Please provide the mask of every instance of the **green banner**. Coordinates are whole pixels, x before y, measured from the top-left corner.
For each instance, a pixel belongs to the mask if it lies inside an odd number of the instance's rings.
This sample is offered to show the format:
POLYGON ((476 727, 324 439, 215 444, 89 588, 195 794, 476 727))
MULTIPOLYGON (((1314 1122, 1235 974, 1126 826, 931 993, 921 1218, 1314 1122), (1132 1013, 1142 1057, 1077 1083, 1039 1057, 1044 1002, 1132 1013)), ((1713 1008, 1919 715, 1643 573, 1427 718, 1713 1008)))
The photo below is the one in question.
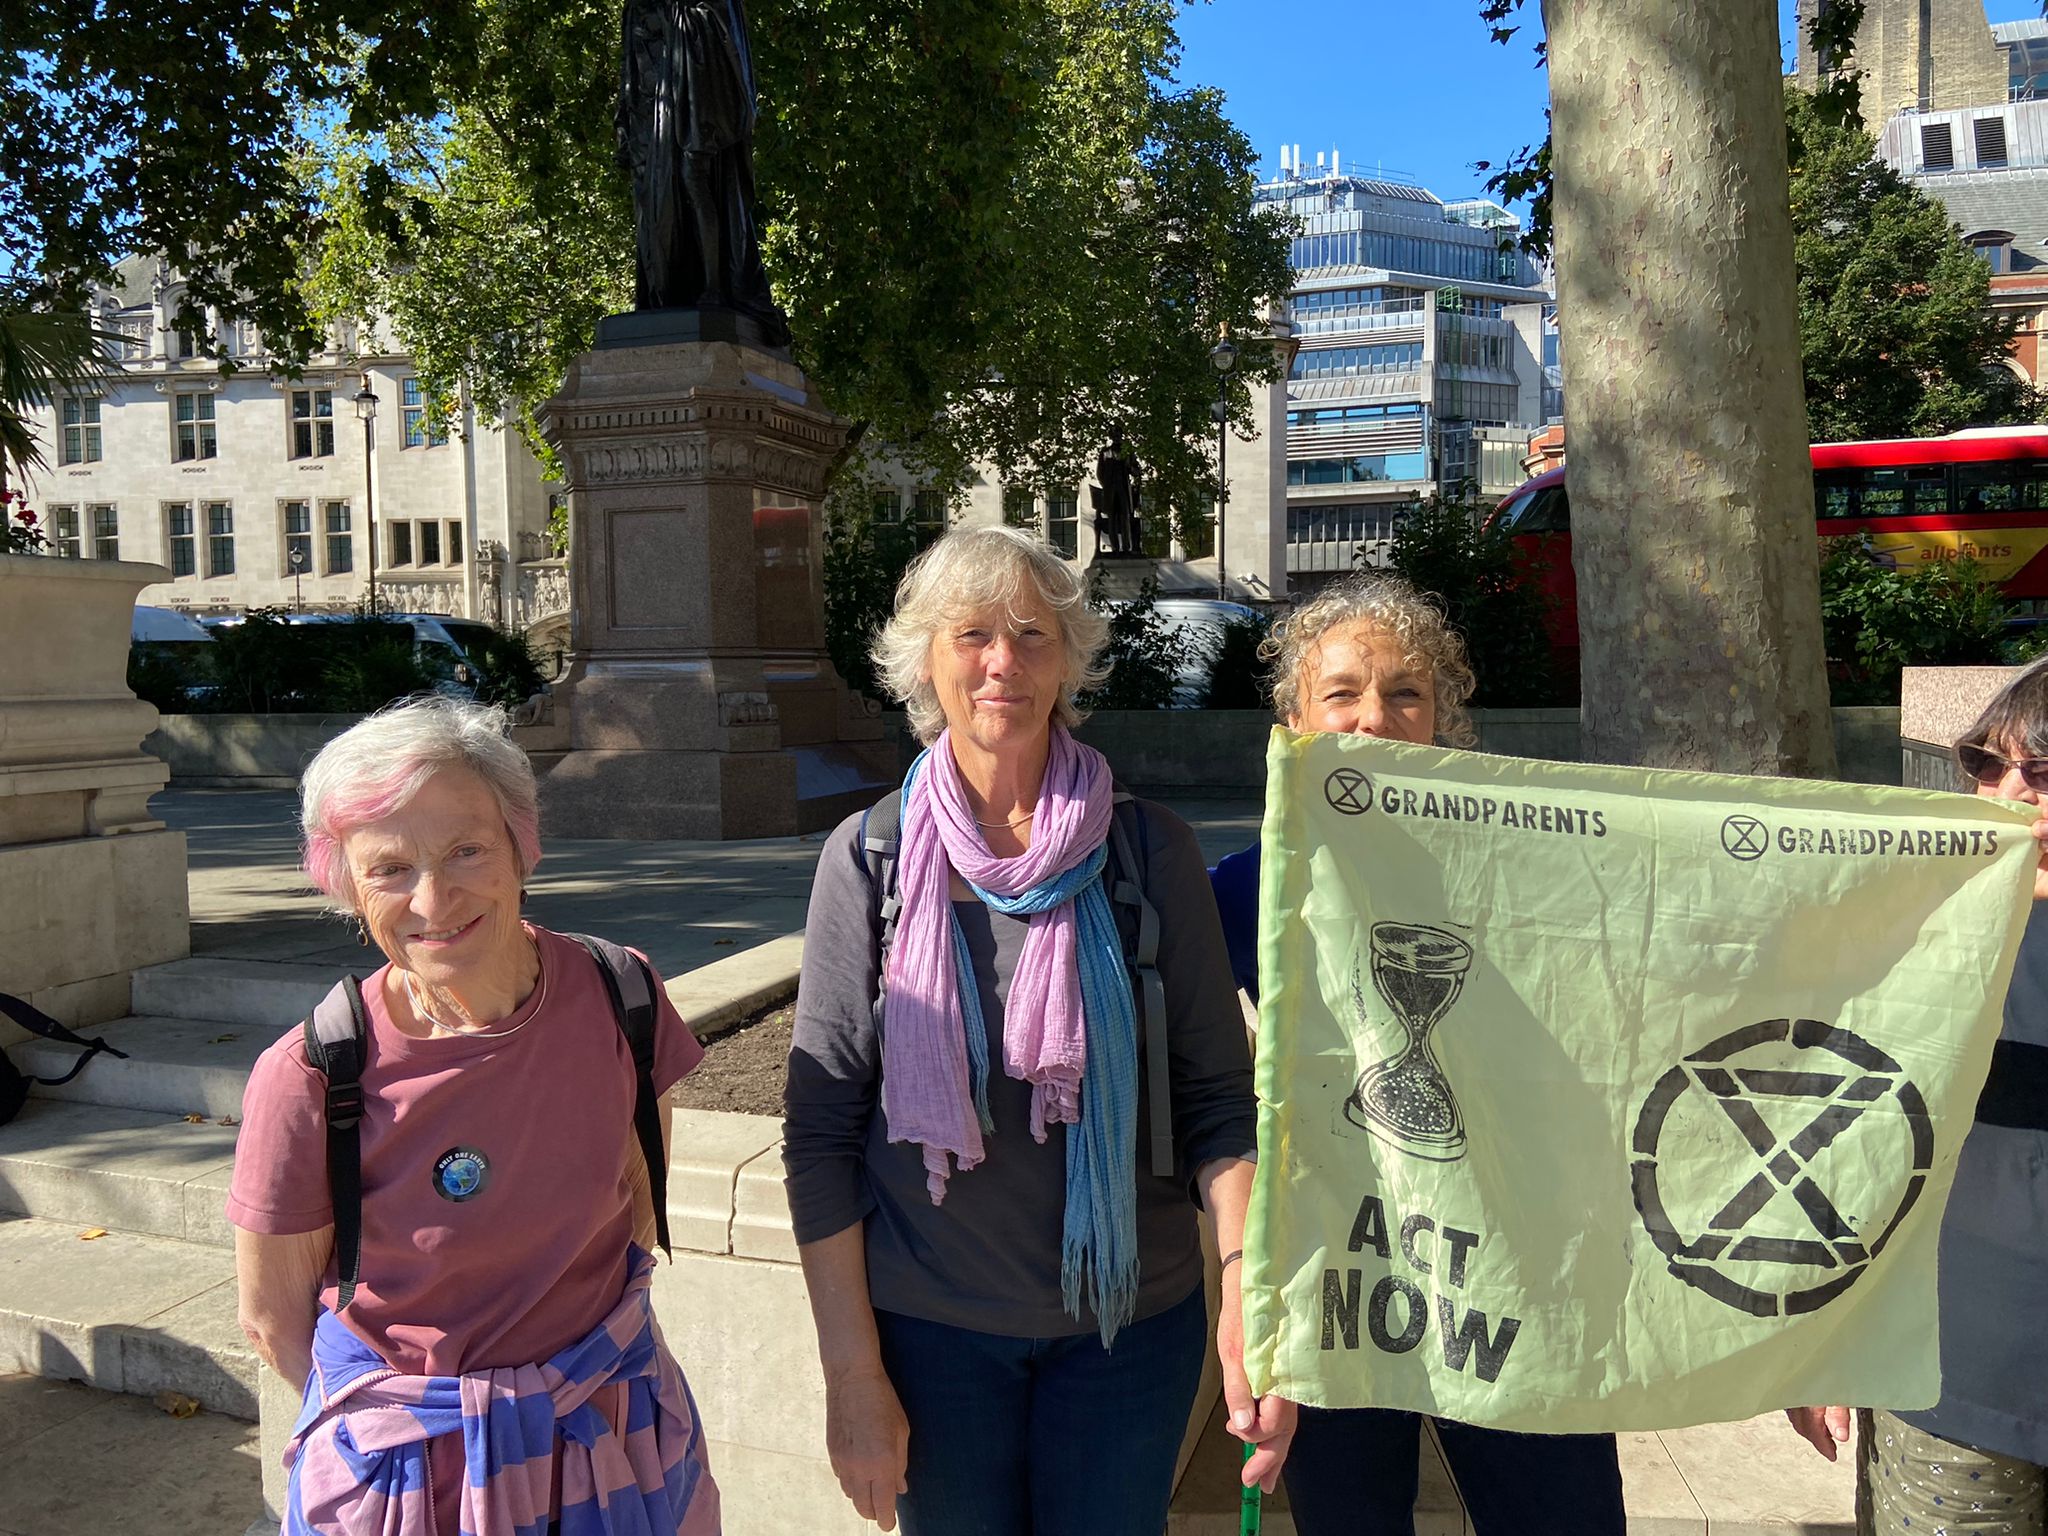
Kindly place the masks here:
POLYGON ((1253 1389, 1324 1407, 1393 1406, 1508 1429, 1558 1432, 1662 1428, 1729 1420, 1801 1402, 1926 1408, 1939 1397, 1935 1280, 1939 1219, 1989 1062, 2037 863, 2029 809, 1961 794, 1535 762, 1373 740, 1273 732, 1262 848, 1259 1168, 1245 1246, 1246 1365, 1253 1389))

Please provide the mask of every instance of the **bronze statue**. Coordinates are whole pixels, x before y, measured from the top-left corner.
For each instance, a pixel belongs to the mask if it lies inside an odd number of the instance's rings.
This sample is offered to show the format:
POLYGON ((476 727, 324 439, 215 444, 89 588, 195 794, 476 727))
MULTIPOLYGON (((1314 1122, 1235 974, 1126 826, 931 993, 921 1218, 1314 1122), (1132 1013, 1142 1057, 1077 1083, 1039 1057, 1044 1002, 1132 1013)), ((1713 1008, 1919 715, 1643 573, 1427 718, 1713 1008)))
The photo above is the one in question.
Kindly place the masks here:
POLYGON ((1099 485, 1090 488, 1100 552, 1115 555, 1136 555, 1142 553, 1141 540, 1142 467, 1135 456, 1124 454, 1121 428, 1114 430, 1110 444, 1098 457, 1096 476, 1099 485))
POLYGON ((761 261, 755 217, 752 152, 757 103, 743 0, 623 0, 621 89, 615 118, 620 164, 632 175, 636 218, 636 310, 729 310, 753 320, 769 346, 787 345, 787 322, 773 302, 761 261))

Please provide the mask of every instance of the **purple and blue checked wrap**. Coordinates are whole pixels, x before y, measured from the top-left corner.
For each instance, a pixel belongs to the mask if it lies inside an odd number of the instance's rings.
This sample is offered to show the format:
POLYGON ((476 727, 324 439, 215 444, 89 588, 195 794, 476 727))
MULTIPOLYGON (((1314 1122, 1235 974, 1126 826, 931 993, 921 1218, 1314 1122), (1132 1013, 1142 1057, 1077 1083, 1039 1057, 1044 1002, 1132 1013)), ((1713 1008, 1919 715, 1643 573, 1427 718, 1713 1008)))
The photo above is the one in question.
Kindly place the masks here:
POLYGON ((721 1512, 694 1401, 654 1322, 649 1298, 653 1258, 635 1247, 621 1301, 591 1333, 545 1362, 444 1377, 398 1374, 328 1311, 319 1316, 304 1404, 284 1457, 290 1474, 285 1536, 551 1536, 719 1536, 721 1512), (459 1511, 436 1511, 426 1445, 438 1435, 460 1433, 466 1468, 459 1511), (613 1381, 625 1385, 625 1420, 616 1432, 590 1398, 613 1381), (557 1461, 560 1467, 560 1510, 551 1508, 557 1461))

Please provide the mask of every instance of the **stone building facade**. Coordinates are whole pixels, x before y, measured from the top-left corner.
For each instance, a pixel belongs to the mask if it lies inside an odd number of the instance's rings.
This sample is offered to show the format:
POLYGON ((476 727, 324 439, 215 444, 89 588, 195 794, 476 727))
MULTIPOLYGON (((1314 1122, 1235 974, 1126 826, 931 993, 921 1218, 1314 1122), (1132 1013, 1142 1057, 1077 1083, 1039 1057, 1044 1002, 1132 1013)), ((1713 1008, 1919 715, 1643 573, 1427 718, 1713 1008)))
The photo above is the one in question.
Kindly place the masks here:
POLYGON ((48 461, 29 489, 60 556, 157 562, 171 578, 144 589, 139 601, 212 614, 269 605, 335 611, 367 598, 373 555, 380 603, 390 609, 480 618, 522 627, 550 645, 566 627, 567 576, 544 542, 552 490, 519 434, 464 402, 443 414, 425 397, 408 359, 383 335, 341 326, 296 380, 273 369, 259 334, 244 323, 216 323, 212 335, 234 370, 204 356, 175 326, 183 282, 165 263, 137 257, 121 265, 113 285, 93 295, 94 323, 122 338, 111 346, 120 370, 90 392, 60 397, 33 422, 48 461), (367 387, 378 403, 367 433, 355 398, 367 387))
MULTIPOLYGON (((1877 123, 1896 111, 1937 110, 2006 100, 2008 90, 2007 53, 1994 39, 1981 0, 1869 0, 1854 46, 1854 67, 1862 73, 1862 103, 1866 121, 1877 123)), ((1797 0, 1797 78, 1808 90, 1819 86, 1828 64, 1816 57, 1809 38, 1810 18, 1830 0, 1797 0)))

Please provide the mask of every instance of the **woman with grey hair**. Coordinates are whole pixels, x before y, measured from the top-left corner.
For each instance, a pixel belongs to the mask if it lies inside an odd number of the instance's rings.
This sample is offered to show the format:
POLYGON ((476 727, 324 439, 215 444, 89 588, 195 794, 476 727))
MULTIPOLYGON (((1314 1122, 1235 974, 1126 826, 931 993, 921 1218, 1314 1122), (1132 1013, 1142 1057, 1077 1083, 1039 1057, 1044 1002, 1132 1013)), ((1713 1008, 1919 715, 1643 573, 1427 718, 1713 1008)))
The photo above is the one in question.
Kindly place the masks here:
POLYGON ((1208 1329, 1195 1200, 1211 1212, 1224 1258, 1218 1349, 1234 1433, 1259 1446, 1244 1475, 1273 1484, 1292 1410, 1250 1397, 1242 1370, 1237 1277, 1255 1136, 1249 1060, 1197 845, 1187 826, 1161 806, 1118 795, 1103 757, 1074 740, 1076 690, 1096 680, 1105 622, 1087 608, 1082 575, 1039 542, 1006 528, 951 532, 909 568, 873 654, 925 747, 896 796, 840 825, 823 846, 811 900, 786 1095, 786 1187, 825 1369, 828 1454, 860 1516, 920 1536, 1158 1535, 1199 1377, 1208 1329), (1139 1027, 1129 927, 1133 908, 1155 915, 1161 1046, 1139 1027), (1170 1110, 1170 1134, 1147 1136, 1170 1110))
POLYGON ((306 1393, 290 1448, 289 1531, 407 1535, 459 1528, 483 1536, 536 1529, 716 1533, 720 1507, 689 1393, 653 1322, 648 1297, 657 1222, 652 1159, 666 1163, 667 1110, 653 1102, 703 1055, 641 956, 522 921, 523 884, 540 857, 535 776, 497 709, 430 696, 374 715, 331 741, 308 768, 301 787, 305 871, 387 961, 362 982, 346 979, 314 1018, 350 1028, 339 1048, 318 1027, 294 1028, 262 1054, 249 1081, 226 1215, 235 1226, 240 1322, 263 1360, 306 1393), (356 1124, 344 1122, 351 1075, 359 1091, 356 1124), (629 1042, 629 1028, 650 1045, 644 1069, 629 1042))
MULTIPOLYGON (((1910 1413, 1867 1408, 1859 1416, 1857 1463, 1858 1530, 1870 1536, 1902 1536, 1947 1530, 2042 1536, 2048 1528, 2048 1272, 2048 905, 2048 864, 2036 872, 2033 910, 2020 946, 1989 1074, 1962 1150, 1940 1233, 1937 1300, 1942 1398, 1930 1409, 1910 1413)), ((1954 748, 1963 779, 1979 795, 2048 807, 2048 662, 2038 662, 2003 686, 1954 748)), ((1851 1433, 1852 1410, 1837 1406, 1788 1409, 1793 1426, 1831 1462, 1851 1433)))
MULTIPOLYGON (((1278 622, 1260 654, 1273 663, 1274 710, 1291 730, 1354 733, 1420 744, 1470 745, 1473 737, 1465 706, 1476 684, 1461 641, 1438 606, 1396 576, 1360 575, 1335 582, 1278 622)), ((1520 1434, 1437 1419, 1436 1434, 1478 1536, 1622 1536, 1626 1524, 1614 1436, 1520 1434)), ((1413 1509, 1418 1490, 1421 1414, 1382 1409, 1302 1409, 1285 1470, 1291 1513, 1302 1536, 1414 1536, 1413 1509)), ((1226 857, 1210 872, 1235 979, 1256 1001, 1259 844, 1226 857)))

